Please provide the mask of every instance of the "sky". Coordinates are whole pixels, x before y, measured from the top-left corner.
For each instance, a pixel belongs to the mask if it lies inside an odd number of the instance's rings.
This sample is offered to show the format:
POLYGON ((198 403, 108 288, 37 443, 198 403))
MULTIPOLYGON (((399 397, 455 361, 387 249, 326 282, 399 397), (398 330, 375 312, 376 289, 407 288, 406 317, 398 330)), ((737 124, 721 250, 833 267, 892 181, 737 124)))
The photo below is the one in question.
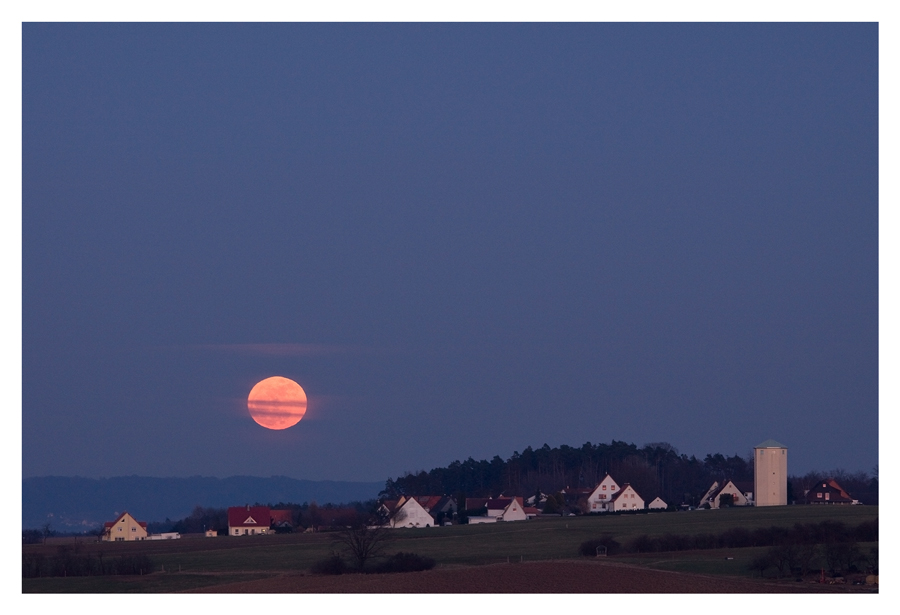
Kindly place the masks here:
POLYGON ((506 458, 523 448, 605 442, 669 442, 684 454, 750 455, 753 446, 771 437, 789 447, 789 473, 836 469, 873 472, 879 453, 879 31, 877 23, 764 24, 221 24, 25 23, 22 31, 22 475, 285 476, 304 479, 377 481, 466 459, 506 458), (283 432, 263 429, 247 413, 247 395, 255 383, 272 375, 300 382, 309 398, 306 416, 283 432))

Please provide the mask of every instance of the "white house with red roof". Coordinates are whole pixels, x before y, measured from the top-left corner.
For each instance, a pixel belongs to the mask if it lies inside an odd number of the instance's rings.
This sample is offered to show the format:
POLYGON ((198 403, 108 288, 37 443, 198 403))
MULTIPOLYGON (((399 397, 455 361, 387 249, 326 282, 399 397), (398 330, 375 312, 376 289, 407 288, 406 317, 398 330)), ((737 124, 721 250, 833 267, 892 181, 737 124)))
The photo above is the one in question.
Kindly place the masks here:
POLYGON ((433 527, 435 524, 434 518, 430 515, 415 497, 411 497, 401 496, 399 500, 393 501, 386 501, 381 505, 382 513, 387 516, 386 527, 396 528, 433 527))
POLYGON ((536 515, 538 510, 524 506, 524 499, 520 496, 506 498, 502 497, 498 498, 489 499, 484 502, 487 510, 487 514, 483 516, 468 516, 468 523, 471 525, 483 523, 494 523, 500 521, 515 521, 526 520, 536 515))
POLYGON ((644 500, 637 494, 636 490, 627 483, 620 487, 610 475, 606 475, 590 494, 587 499, 588 513, 613 512, 624 511, 643 510, 645 506, 644 500))
POLYGON ((597 485, 587 498, 588 506, 588 512, 595 513, 613 511, 611 504, 614 498, 621 490, 621 489, 614 479, 607 473, 602 480, 597 485))
POLYGON ((611 502, 611 511, 615 512, 643 510, 645 506, 645 501, 641 498, 630 484, 625 483, 620 490, 616 493, 611 502))
POLYGON ((270 508, 263 506, 251 506, 247 505, 242 507, 229 507, 227 511, 228 521, 228 532, 229 536, 253 535, 266 534, 270 533, 271 519, 270 508))
POLYGON ((718 481, 714 481, 710 488, 700 501, 698 507, 705 508, 707 504, 709 508, 716 509, 720 508, 721 495, 732 495, 733 506, 749 506, 753 504, 753 484, 749 482, 741 482, 737 483, 731 480, 728 480, 721 483, 718 481))
POLYGON ((121 514, 114 522, 104 522, 104 531, 101 537, 102 541, 137 541, 147 539, 147 523, 138 521, 126 511, 121 514))
POLYGON ((665 501, 660 498, 662 497, 657 497, 647 505, 648 510, 664 510, 668 508, 668 506, 665 501))

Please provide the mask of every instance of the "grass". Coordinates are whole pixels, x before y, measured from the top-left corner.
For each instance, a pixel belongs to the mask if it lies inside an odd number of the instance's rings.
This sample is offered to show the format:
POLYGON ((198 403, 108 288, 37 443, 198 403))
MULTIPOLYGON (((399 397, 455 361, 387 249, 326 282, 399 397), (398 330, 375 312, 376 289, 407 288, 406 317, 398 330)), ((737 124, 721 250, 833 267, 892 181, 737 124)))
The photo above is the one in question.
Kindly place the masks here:
MULTIPOLYGON (((584 541, 609 533, 623 545, 639 535, 719 533, 733 527, 755 528, 772 526, 791 527, 796 523, 815 523, 827 519, 842 521, 850 527, 878 517, 878 506, 827 507, 805 506, 786 506, 643 514, 534 519, 524 522, 393 530, 394 539, 384 553, 411 552, 435 559, 439 566, 478 565, 509 561, 525 561, 578 558, 578 546, 584 541)), ((237 537, 187 537, 181 540, 133 543, 81 544, 82 552, 92 553, 103 549, 104 557, 145 552, 154 562, 157 573, 143 577, 101 577, 23 580, 23 592, 171 592, 224 582, 269 576, 282 572, 307 570, 317 561, 326 558, 340 548, 333 545, 327 533, 237 537)), ((691 572, 747 575, 749 561, 765 549, 738 549, 620 556, 621 561, 663 569, 691 572)), ((25 545, 22 552, 41 552, 49 556, 56 555, 57 547, 49 545, 25 545)))

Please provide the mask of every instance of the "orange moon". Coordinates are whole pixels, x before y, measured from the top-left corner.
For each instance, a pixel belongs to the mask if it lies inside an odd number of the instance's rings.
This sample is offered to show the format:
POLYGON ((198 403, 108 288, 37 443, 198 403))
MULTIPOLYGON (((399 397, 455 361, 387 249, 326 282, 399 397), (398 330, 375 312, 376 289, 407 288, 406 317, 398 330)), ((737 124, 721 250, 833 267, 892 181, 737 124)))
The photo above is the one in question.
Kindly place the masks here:
POLYGON ((278 376, 273 376, 258 382, 251 390, 248 397, 248 410, 254 421, 263 427, 274 430, 281 430, 289 428, 299 422, 305 414, 307 407, 307 397, 302 387, 293 380, 278 376))

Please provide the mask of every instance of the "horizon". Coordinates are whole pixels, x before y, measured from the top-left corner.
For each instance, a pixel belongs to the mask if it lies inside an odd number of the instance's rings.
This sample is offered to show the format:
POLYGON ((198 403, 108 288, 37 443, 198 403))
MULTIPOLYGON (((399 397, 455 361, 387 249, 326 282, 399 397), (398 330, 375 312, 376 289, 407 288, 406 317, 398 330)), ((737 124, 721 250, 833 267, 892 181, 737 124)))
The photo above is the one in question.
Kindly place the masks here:
MULTIPOLYGON (((368 483, 384 482, 422 471, 429 472, 435 469, 446 468, 452 463, 465 461, 471 457, 458 457, 442 465, 426 468, 419 468, 390 475, 383 479, 365 479, 351 478, 321 479, 281 474, 264 475, 244 474, 216 475, 197 474, 189 475, 166 475, 162 476, 133 474, 91 476, 54 474, 29 476, 23 476, 22 480, 37 478, 84 478, 94 480, 131 477, 167 479, 212 478, 220 480, 231 478, 285 478, 298 481, 321 482, 368 483)), ((869 476, 877 476, 878 464, 870 468, 849 468, 837 466, 825 468, 812 468, 796 472, 791 470, 790 455, 790 447, 787 447, 789 457, 788 466, 788 476, 800 477, 815 473, 830 476, 839 472, 850 474, 864 473, 869 476)), ((748 455, 741 455, 737 453, 729 454, 719 451, 712 451, 702 454, 685 453, 672 443, 664 442, 645 443, 642 447, 632 442, 624 442, 629 445, 634 444, 640 450, 652 444, 665 444, 671 446, 680 456, 685 455, 689 458, 695 458, 701 461, 708 455, 721 454, 726 457, 738 456, 752 463, 753 459, 752 446, 748 455)), ((497 454, 505 463, 516 453, 520 453, 529 448, 536 450, 549 443, 545 443, 539 446, 531 445, 514 451, 506 456, 497 454)), ((560 444, 549 448, 556 449, 565 446, 578 449, 586 443, 577 446, 560 444)), ((477 461, 490 461, 494 455, 480 459, 471 458, 477 461)), ((604 442, 587 443, 597 445, 608 444, 604 442)), ((612 439, 610 443, 623 441, 612 439)))

